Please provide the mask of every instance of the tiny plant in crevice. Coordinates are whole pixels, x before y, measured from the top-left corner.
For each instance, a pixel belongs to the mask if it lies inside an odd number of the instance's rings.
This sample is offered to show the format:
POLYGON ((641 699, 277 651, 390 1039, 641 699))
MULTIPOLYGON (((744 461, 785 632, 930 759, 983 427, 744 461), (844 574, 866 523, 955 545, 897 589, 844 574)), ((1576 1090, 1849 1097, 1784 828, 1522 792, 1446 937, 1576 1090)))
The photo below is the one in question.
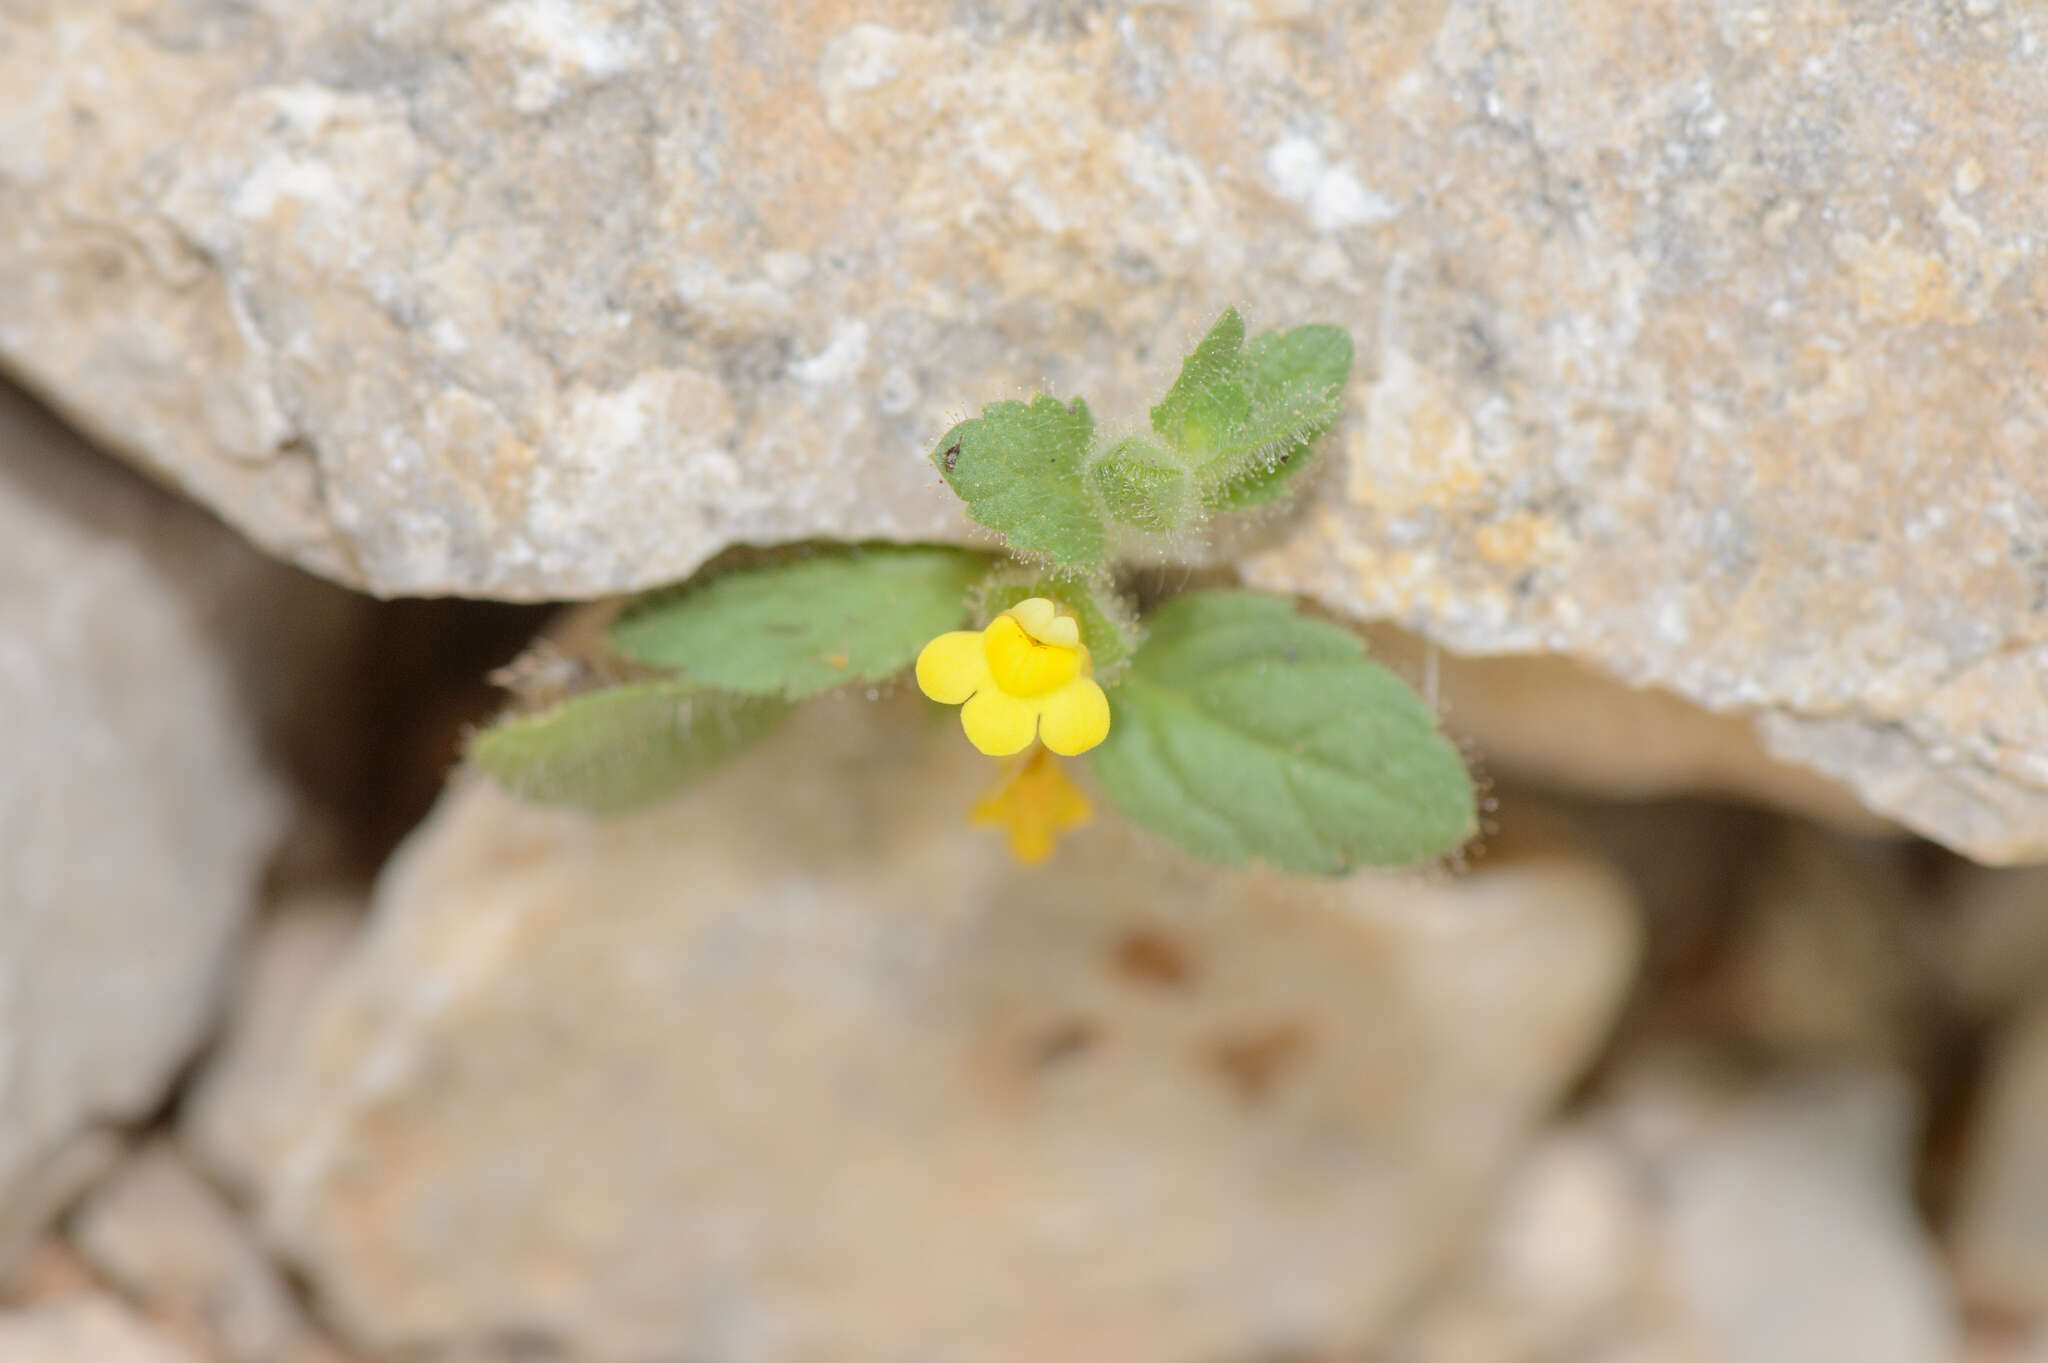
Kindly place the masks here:
POLYGON ((1431 710, 1345 628, 1305 614, 1286 598, 1236 589, 1187 590, 1138 605, 1135 566, 1186 552, 1211 528, 1291 495, 1339 413, 1353 348, 1343 329, 1315 324, 1248 337, 1233 308, 1201 340, 1142 430, 1103 433, 1081 399, 995 402, 943 434, 930 455, 936 471, 1007 551, 892 544, 815 546, 798 558, 768 556, 633 598, 610 625, 602 652, 606 684, 501 722, 472 739, 470 761, 520 797, 602 813, 625 811, 671 794, 770 731, 794 703, 840 685, 876 683, 909 668, 932 701, 955 706, 967 741, 1006 766, 970 819, 1002 829, 1019 860, 1037 863, 1093 810, 1061 761, 1086 756, 1097 793, 1133 821, 1209 862, 1321 874, 1429 861, 1458 849, 1476 830, 1475 792, 1458 749, 1439 731, 1431 710))

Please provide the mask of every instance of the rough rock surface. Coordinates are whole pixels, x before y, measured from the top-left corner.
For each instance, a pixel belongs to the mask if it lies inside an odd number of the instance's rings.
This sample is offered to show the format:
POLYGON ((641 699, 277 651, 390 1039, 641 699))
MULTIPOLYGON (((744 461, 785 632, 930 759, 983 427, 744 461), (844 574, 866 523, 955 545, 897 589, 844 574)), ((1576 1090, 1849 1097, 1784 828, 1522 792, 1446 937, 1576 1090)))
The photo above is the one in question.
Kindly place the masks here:
POLYGON ((246 1171, 270 1239, 296 1259, 334 1322, 379 1351, 499 1338, 553 1341, 578 1358, 742 1360, 1185 1360, 1358 1342, 1415 1283, 1480 1200, 1493 1172, 1597 1044, 1628 976, 1635 926, 1626 889, 1601 864, 1571 852, 1494 850, 1480 871, 1445 880, 1362 877, 1332 884, 1217 873, 1102 819, 1032 873, 962 815, 992 769, 917 698, 813 704, 763 749, 672 806, 608 825, 513 804, 483 785, 460 785, 386 872, 366 943, 329 982, 309 1024, 246 1171))
POLYGON ((220 969, 289 805, 260 748, 264 676, 290 653, 273 613, 301 607, 300 584, 322 598, 330 591, 264 558, 216 523, 91 452, 16 394, 0 388, 0 1245, 14 1244, 55 1206, 102 1138, 76 1139, 94 1122, 133 1120, 156 1105, 211 1014, 220 969))
POLYGON ((2010 0, 1704 6, 1684 0, 1327 7, 1277 0, 1228 7, 921 0, 807 6, 686 0, 251 6, 240 0, 29 0, 0 15, 0 356, 87 424, 297 561, 380 591, 582 597, 678 577, 729 540, 965 533, 921 457, 951 412, 1043 382, 1137 413, 1184 344, 1232 297, 1262 323, 1334 318, 1361 342, 1344 471, 1254 577, 1365 616, 1393 616, 1464 652, 1558 652, 1719 709, 1753 713, 1771 750, 1842 780, 1879 811, 1990 861, 2048 858, 2048 710, 2041 600, 2048 587, 2048 327, 2037 149, 2048 135, 2048 13, 2010 0))

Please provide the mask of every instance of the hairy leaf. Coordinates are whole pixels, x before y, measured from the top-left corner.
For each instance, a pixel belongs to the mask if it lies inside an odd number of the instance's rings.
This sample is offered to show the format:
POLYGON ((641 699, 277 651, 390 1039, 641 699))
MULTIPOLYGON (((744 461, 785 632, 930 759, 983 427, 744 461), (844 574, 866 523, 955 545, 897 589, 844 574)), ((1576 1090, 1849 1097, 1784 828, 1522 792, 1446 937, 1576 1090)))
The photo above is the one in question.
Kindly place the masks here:
POLYGON ((1089 476, 1111 519, 1141 530, 1164 532, 1179 529, 1186 517, 1190 483, 1185 466, 1169 451, 1142 437, 1121 441, 1090 468, 1089 476))
POLYGON ((951 488, 964 500, 971 518, 1002 535, 1014 551, 1042 556, 1064 567, 1093 567, 1102 563, 1107 548, 1100 513, 1084 482, 1084 467, 1093 434, 1093 421, 1086 404, 1077 398, 1068 404, 1041 393, 1028 403, 1004 402, 986 405, 980 416, 956 425, 941 438, 932 459, 951 488))
POLYGON ((1131 818, 1205 859, 1233 867, 1257 860, 1294 872, 1338 874, 1363 866, 1406 865, 1446 854, 1476 830, 1475 793, 1457 749, 1439 732, 1430 711, 1393 673, 1366 658, 1362 644, 1347 630, 1300 615, 1287 600, 1246 592, 1200 592, 1177 598, 1148 618, 1149 636, 1111 697, 1112 723, 1108 739, 1090 756, 1102 791, 1131 818))
POLYGON ((1225 313, 1186 361, 1173 387, 1152 413, 1153 430, 1194 466, 1203 486, 1203 500, 1213 508, 1234 509, 1272 499, 1304 462, 1303 448, 1326 431, 1338 416, 1354 355, 1349 335, 1339 326, 1315 325, 1262 333, 1245 341, 1243 322, 1233 307, 1225 313))
POLYGON ((1294 485, 1294 480, 1313 464, 1318 452, 1311 441, 1301 441, 1286 447, 1264 464, 1256 464, 1231 478, 1211 483, 1204 491, 1203 504, 1212 511, 1225 512, 1241 511, 1268 504, 1285 495, 1294 485))
POLYGON ((669 668, 695 683, 741 693, 802 698, 844 683, 880 680, 908 666, 931 637, 960 626, 967 616, 966 594, 988 566, 987 555, 942 546, 871 544, 835 547, 803 558, 723 574, 706 581, 647 593, 631 604, 610 630, 612 648, 638 662, 669 668))
POLYGON ((513 795, 535 803, 564 806, 599 814, 623 813, 678 792, 771 730, 787 714, 786 702, 699 689, 684 681, 663 680, 623 685, 582 694, 539 713, 510 718, 478 733, 469 744, 468 760, 513 795))
POLYGON ((1244 425, 1249 412, 1250 397, 1245 383, 1242 350, 1245 334, 1244 323, 1234 307, 1228 308, 1184 361, 1179 375, 1165 397, 1151 412, 1152 428, 1176 450, 1200 459, 1226 442, 1244 425))

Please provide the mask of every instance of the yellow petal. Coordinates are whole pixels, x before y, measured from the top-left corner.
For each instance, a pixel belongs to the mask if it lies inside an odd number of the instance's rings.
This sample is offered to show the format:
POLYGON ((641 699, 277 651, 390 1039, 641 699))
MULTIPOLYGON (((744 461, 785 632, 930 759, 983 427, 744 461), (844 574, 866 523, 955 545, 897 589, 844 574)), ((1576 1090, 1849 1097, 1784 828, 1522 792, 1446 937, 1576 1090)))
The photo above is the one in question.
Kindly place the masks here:
POLYGON ((1004 614, 991 623, 983 635, 986 666, 996 686, 1013 696, 1026 697, 1046 694, 1068 683, 1078 673, 1082 659, 1079 649, 1045 644, 1036 641, 1015 618, 1004 614))
POLYGON ((1060 613, 1055 603, 1044 597, 1032 597, 1020 602, 1004 613, 1015 619, 1029 635, 1039 643, 1069 648, 1077 647, 1080 642, 1078 622, 1074 617, 1060 613))
POLYGON ((1087 751, 1102 742, 1110 729, 1110 710, 1103 689, 1089 677, 1077 676, 1073 681, 1039 700, 1041 720, 1040 735, 1047 749, 1063 756, 1073 756, 1087 751))
POLYGON ((1093 815, 1092 804, 1074 783, 1055 767, 1057 779, 1045 796, 1048 817, 1056 828, 1077 827, 1087 822, 1093 815))
POLYGON ((921 652, 916 663, 916 680, 921 690, 933 700, 947 704, 959 704, 991 682, 981 633, 972 631, 955 631, 935 637, 921 652))
POLYGON ((962 726, 971 743, 983 753, 992 756, 1006 756, 1019 752, 1033 740, 1037 717, 1035 705, 991 686, 976 693, 963 707, 961 713, 962 726))
POLYGON ((1062 831, 1084 824, 1093 813, 1088 801, 1046 749, 1036 747, 1021 764, 1013 767, 1000 785, 975 804, 969 814, 972 822, 1004 829, 1014 859, 1033 866, 1049 858, 1062 831))
POLYGON ((1026 767, 1013 784, 1018 801, 1028 801, 1039 817, 1056 829, 1074 827, 1086 822, 1092 816, 1092 807, 1085 795, 1047 750, 1041 749, 1027 758, 1026 767))
POLYGON ((1020 826, 1007 829, 1007 839, 1013 859, 1024 865, 1034 866, 1041 864, 1051 856, 1056 844, 1055 834, 1049 829, 1042 826, 1020 826))
POLYGON ((1013 764, 1006 769, 1008 773, 1000 781, 997 786, 987 792, 969 808, 969 821, 974 825, 1004 827, 1014 796, 1014 791, 1024 766, 1037 756, 1035 751, 1023 764, 1013 764))
POLYGON ((999 828, 1004 831, 1013 859, 1027 865, 1036 865, 1048 859, 1056 845, 1056 827, 1052 822, 1031 812, 1017 809, 1013 798, 1007 798, 1010 788, 1006 787, 974 804, 970 812, 970 821, 977 825, 999 828))

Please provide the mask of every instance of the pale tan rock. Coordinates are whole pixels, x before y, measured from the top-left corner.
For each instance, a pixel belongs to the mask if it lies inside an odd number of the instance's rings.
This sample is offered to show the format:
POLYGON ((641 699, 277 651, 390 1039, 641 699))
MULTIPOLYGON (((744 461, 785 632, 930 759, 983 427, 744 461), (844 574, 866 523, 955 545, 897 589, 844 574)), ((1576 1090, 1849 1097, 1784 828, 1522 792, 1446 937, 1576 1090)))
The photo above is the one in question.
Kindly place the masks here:
POLYGON ((2048 1327, 2027 1328, 1987 1321, 1977 1325, 1958 1363, 2048 1363, 2048 1327))
POLYGON ((154 1330, 112 1296, 89 1294, 65 1298, 15 1311, 0 1312, 0 1363, 208 1363, 173 1339, 154 1330))
POLYGON ((1978 860, 1995 865, 2040 861, 2048 852, 2048 801, 2032 778, 2039 756, 2008 739, 2004 726, 2017 723, 2013 712, 2033 706, 2028 675, 2019 686, 1985 688, 1971 713, 1988 725, 1982 734, 1963 734, 1953 711, 1934 726, 1907 719, 1887 720, 1848 716, 1808 718, 1773 709, 1753 720, 1768 752, 1787 762, 1802 764, 1849 785, 1872 810, 1978 860))
POLYGON ((1878 813, 1991 862, 2048 858, 2048 755, 2038 507, 2048 500, 2048 328, 2033 126, 2048 114, 2048 22, 2035 5, 1912 0, 1866 13, 1826 0, 1726 10, 1675 0, 1363 7, 897 3, 880 9, 711 0, 265 7, 224 0, 37 0, 0 18, 0 357, 100 433, 296 561, 379 591, 585 597, 677 578, 729 542, 968 533, 922 456, 953 415, 1041 383, 1139 417, 1183 348, 1231 297, 1259 324, 1334 319, 1361 348, 1337 477, 1252 577, 1359 617, 1391 617, 1465 653, 1555 653, 1755 723, 1769 752, 1841 782, 1878 813))
POLYGON ((1694 1124, 1679 1132, 1656 1166, 1673 1288, 1707 1357, 1732 1363, 1950 1363, 1962 1339, 1953 1292, 1912 1202, 1911 1167, 1918 1130, 1917 1097, 1896 1070, 1854 1063, 1788 1069, 1725 1097, 1696 1103, 1694 1124))
POLYGON ((1564 1131, 1551 1136, 1532 1150, 1495 1210, 1484 1248, 1503 1285, 1533 1309, 1553 1317, 1591 1316, 1624 1297, 1645 1246, 1647 1230, 1642 1213, 1643 1191, 1626 1159, 1598 1134, 1564 1131))
POLYGON ((217 1363, 284 1363, 305 1328, 283 1280, 218 1194, 199 1177, 171 1143, 160 1140, 142 1150, 76 1212, 69 1223, 72 1241, 105 1280, 182 1338, 194 1341, 217 1363))
POLYGON ((1852 1062, 1756 1070, 1715 1045, 1665 1039, 1622 1056, 1591 1100, 1510 1171, 1484 1232, 1371 1357, 1378 1363, 1781 1363, 1958 1363, 1962 1334, 1950 1285, 1911 1203, 1914 1098, 1896 1072, 1852 1062))
POLYGON ((119 1161, 125 1147, 122 1138, 106 1126, 93 1126, 77 1131, 33 1164, 16 1172, 15 1187, 6 1203, 0 1233, 0 1285, 12 1289, 15 1279, 33 1273, 33 1258, 44 1246, 44 1228, 119 1161))
POLYGON ((91 451, 11 389, 0 389, 0 1058, 0 1246, 23 1244, 91 1172, 77 1168, 82 1132, 139 1118, 157 1106, 211 1019, 221 972, 291 803, 266 750, 345 631, 344 594, 264 558, 208 517, 91 451))
POLYGON ((1610 798, 1648 799, 1688 794, 1714 794, 1752 800, 1868 836, 1892 832, 1897 827, 1866 809, 1841 785, 1768 754, 1749 720, 1739 714, 1711 712, 1661 688, 1633 688, 1567 658, 1545 655, 1470 657, 1445 650, 1405 630, 1380 624, 1365 631, 1372 652, 1424 691, 1452 729, 1475 751, 1487 772, 1542 786, 1610 798))
POLYGON ((1566 851, 1499 851, 1460 878, 1369 877, 1329 883, 1215 872, 1105 818, 1029 872, 961 816, 993 770, 919 697, 809 705, 777 739, 671 806, 608 824, 513 804, 484 785, 460 784, 385 873, 371 931, 324 995, 279 1093, 289 1124, 247 1173, 271 1240, 294 1258, 333 1321, 375 1351, 516 1337, 556 1341, 577 1359, 859 1360, 1238 1357, 1266 1348, 1358 1344, 1408 1291, 1471 1214, 1491 1175, 1594 1047, 1625 983, 1635 934, 1627 890, 1598 862, 1566 851))
POLYGON ((1616 1140, 1591 1124, 1579 1120, 1550 1131, 1508 1171, 1483 1224, 1456 1264, 1376 1347, 1375 1363, 1546 1363, 1603 1358, 1669 1338, 1642 1308, 1655 1242, 1651 1239, 1653 1207, 1648 1181, 1616 1140))
POLYGON ((232 1182, 276 1150, 279 1129, 290 1126, 294 1115, 281 1107, 280 1073, 289 1063, 319 991, 361 931, 366 908, 363 896, 350 890, 330 889, 301 894, 273 909, 257 927, 241 961, 224 1036, 185 1096, 180 1115, 180 1133, 213 1174, 232 1182))
POLYGON ((1952 1242, 1962 1288, 1974 1304, 2001 1312, 2035 1316, 2048 1315, 2048 1166, 2043 1165, 2043 1151, 2048 1149, 2048 1003, 2039 1003, 2009 1026, 1999 1040, 1965 1164, 1952 1242))
POLYGON ((11 1309, 39 1304, 92 1291, 98 1284, 90 1268, 69 1242, 53 1232, 47 1235, 25 1255, 0 1286, 0 1308, 11 1309))

